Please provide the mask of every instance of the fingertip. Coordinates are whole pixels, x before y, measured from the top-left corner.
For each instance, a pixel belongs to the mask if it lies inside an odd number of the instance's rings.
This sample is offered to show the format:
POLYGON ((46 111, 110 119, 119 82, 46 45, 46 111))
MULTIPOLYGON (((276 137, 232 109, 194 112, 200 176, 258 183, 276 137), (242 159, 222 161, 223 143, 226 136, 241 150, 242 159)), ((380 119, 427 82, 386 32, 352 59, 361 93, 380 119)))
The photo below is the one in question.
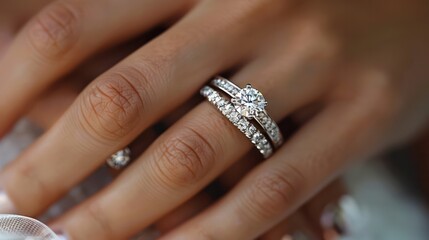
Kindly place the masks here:
POLYGON ((0 189, 0 214, 13 214, 17 212, 16 208, 12 201, 8 195, 4 190, 0 189))

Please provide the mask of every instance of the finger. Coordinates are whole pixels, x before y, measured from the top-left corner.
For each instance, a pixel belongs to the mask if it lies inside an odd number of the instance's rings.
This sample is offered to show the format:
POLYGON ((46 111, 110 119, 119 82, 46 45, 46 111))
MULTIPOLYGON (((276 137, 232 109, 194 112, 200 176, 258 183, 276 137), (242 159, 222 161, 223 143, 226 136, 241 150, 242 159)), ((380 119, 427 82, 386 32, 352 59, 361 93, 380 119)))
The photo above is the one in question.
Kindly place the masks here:
MULTIPOLYGON (((183 203, 210 182, 237 159, 245 155, 251 147, 250 142, 230 122, 208 103, 202 103, 172 127, 152 145, 134 165, 130 168, 113 184, 59 220, 55 225, 64 228, 74 239, 98 238, 103 239, 127 237, 131 234, 148 225, 166 213, 183 203), (130 206, 134 206, 132 211, 119 211, 116 209, 126 209, 130 206), (120 222, 119 219, 130 219, 127 223, 120 222), (102 211, 102 215, 97 214, 102 211), (146 214, 137 214, 142 212, 146 214)), ((290 96, 287 91, 292 91, 292 80, 285 81, 293 71, 282 66, 266 71, 265 66, 260 64, 254 64, 252 73, 250 78, 242 78, 239 73, 236 77, 239 86, 249 82, 259 87, 262 92, 272 93, 266 97, 275 98, 290 96), (270 79, 270 85, 259 82, 260 79, 270 79)), ((287 97, 282 99, 289 103, 278 108, 269 108, 273 115, 279 119, 303 105, 301 101, 287 97)), ((301 81, 317 85, 323 90, 324 74, 316 76, 307 75, 296 82, 301 81)), ((306 103, 319 96, 319 91, 302 91, 306 97, 301 97, 306 103)), ((315 57, 310 54, 308 59, 302 60, 304 65, 315 57)), ((286 59, 280 58, 267 62, 267 65, 286 59)), ((281 56, 294 58, 295 54, 281 56)), ((311 43, 321 43, 318 39, 311 43)))
POLYGON ((267 12, 256 17, 244 15, 236 4, 241 5, 246 3, 233 1, 229 9, 236 9, 225 14, 222 22, 218 18, 218 13, 225 6, 216 2, 206 2, 210 5, 202 5, 171 29, 98 78, 85 90, 66 114, 60 119, 58 123, 16 161, 2 173, 2 184, 20 213, 31 215, 39 213, 56 199, 102 164, 109 155, 124 147, 145 129, 191 96, 206 79, 223 69, 227 69, 251 53, 252 42, 243 45, 239 40, 254 30, 255 23, 268 16, 279 7, 256 0, 253 8, 267 12), (233 24, 244 19, 248 24, 233 24), (221 39, 216 37, 220 35, 229 36, 221 39), (206 26, 217 26, 207 30, 206 26), (85 160, 84 164, 76 159, 85 160), (19 191, 25 187, 26 191, 19 191), (57 163, 61 158, 61 164, 57 163))
MULTIPOLYGON (((317 195, 311 199, 301 208, 320 234, 326 230, 335 228, 334 217, 335 212, 332 212, 339 208, 339 203, 341 199, 347 196, 347 192, 345 187, 342 181, 337 179, 326 187, 321 190, 317 195)), ((338 233, 342 235, 344 229, 337 229, 342 232, 338 233)))
MULTIPOLYGON (((203 233, 207 236, 218 239, 251 239, 258 236, 276 224, 287 216, 334 177, 354 159, 371 153, 375 150, 374 146, 378 141, 372 133, 384 123, 382 117, 373 123, 371 116, 381 110, 377 107, 373 107, 375 102, 380 100, 380 89, 370 94, 366 92, 365 98, 354 99, 349 102, 343 101, 329 105, 324 111, 302 129, 281 149, 270 159, 259 166, 246 177, 232 192, 219 203, 168 235, 163 239, 199 239, 203 233), (366 131, 362 131, 361 126, 365 126, 366 131), (241 227, 236 227, 239 222, 241 227)), ((378 76, 371 76, 367 78, 378 82, 378 76)))
POLYGON ((12 32, 8 29, 0 25, 0 60, 3 56, 5 51, 10 44, 10 43, 12 40, 12 32))
POLYGON ((260 158, 252 152, 252 153, 243 158, 239 161, 235 163, 219 177, 220 178, 209 185, 209 186, 196 196, 168 214, 155 223, 156 228, 160 231, 160 234, 165 234, 169 231, 177 227, 191 218, 201 212, 215 202, 216 199, 223 193, 227 191, 240 181, 243 176, 260 162, 260 158))
POLYGON ((58 79, 77 65, 84 59, 104 47, 129 38, 169 18, 188 7, 190 1, 159 1, 147 0, 143 1, 137 0, 117 1, 89 1, 68 0, 64 1, 55 1, 44 9, 29 22, 17 36, 0 62, 0 72, 2 76, 2 84, 0 90, 3 101, 0 102, 0 107, 2 114, 0 121, 0 137, 28 107, 33 99, 49 86, 54 80, 58 79), (14 102, 14 104, 8 104, 4 102, 14 102))
POLYGON ((74 89, 70 87, 65 83, 46 94, 34 104, 34 107, 28 112, 27 116, 30 120, 38 126, 46 130, 50 128, 63 114, 70 105, 74 102, 78 95, 78 94, 74 89))
MULTIPOLYGON (((72 104, 76 99, 81 91, 95 78, 116 64, 122 59, 132 53, 138 47, 135 47, 137 40, 129 42, 125 45, 114 48, 93 57, 80 68, 75 70, 61 81, 48 88, 37 100, 27 114, 30 119, 40 127, 47 130, 55 123, 72 104)), ((138 39, 139 42, 147 39, 138 39)))
POLYGON ((293 214, 285 220, 280 223, 273 228, 268 232, 259 238, 257 239, 264 240, 323 240, 327 240, 322 238, 322 235, 318 234, 315 229, 311 222, 305 214, 301 211, 297 211, 297 212, 293 214))
POLYGON ((346 195, 346 191, 341 180, 337 180, 331 183, 310 200, 293 214, 265 233, 261 237, 262 240, 277 239, 289 239, 293 240, 298 239, 320 239, 329 240, 333 238, 325 239, 325 232, 333 230, 334 221, 338 219, 334 219, 332 209, 337 207, 340 199, 346 195), (301 221, 295 219, 294 215, 300 215, 301 221))
MULTIPOLYGON (((231 189, 249 172, 255 167, 262 162, 260 156, 256 154, 252 151, 247 154, 238 161, 234 163, 226 170, 222 174, 218 179, 219 183, 225 188, 225 192, 231 189)), ((288 139, 297 129, 296 123, 292 122, 291 120, 287 118, 279 126, 284 138, 288 139)), ((301 114, 299 121, 305 121, 312 115, 308 114, 305 116, 301 114)), ((304 108, 303 110, 307 112, 311 110, 304 108)), ((300 109, 299 112, 304 111, 300 109)))
POLYGON ((213 199, 211 198, 209 194, 203 192, 199 194, 180 206, 176 209, 165 216, 155 223, 155 228, 161 233, 159 234, 164 234, 180 225, 184 222, 190 219, 195 216, 206 208, 213 203, 213 199))

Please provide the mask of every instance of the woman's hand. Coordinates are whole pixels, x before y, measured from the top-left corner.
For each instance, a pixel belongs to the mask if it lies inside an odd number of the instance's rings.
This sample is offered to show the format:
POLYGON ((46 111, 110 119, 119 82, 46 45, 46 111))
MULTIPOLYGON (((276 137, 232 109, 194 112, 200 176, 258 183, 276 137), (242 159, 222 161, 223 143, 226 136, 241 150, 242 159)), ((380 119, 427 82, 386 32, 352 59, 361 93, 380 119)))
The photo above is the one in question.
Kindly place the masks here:
MULTIPOLYGON (((424 104, 429 98, 428 72, 424 65, 427 60, 427 5, 424 1, 390 2, 379 1, 353 3, 308 1, 296 3, 282 0, 224 1, 94 1, 56 1, 33 19, 19 34, 1 60, 0 71, 4 80, 0 89, 2 117, 0 121, 1 132, 5 132, 43 90, 86 58, 99 50, 135 35, 163 22, 185 15, 172 27, 93 81, 55 125, 27 151, 1 173, 1 183, 17 212, 28 215, 38 214, 102 164, 110 154, 126 146, 146 129, 186 101, 214 74, 241 66, 231 79, 240 86, 250 83, 262 91, 270 104, 268 110, 277 122, 287 117, 306 116, 299 129, 273 157, 255 167, 227 196, 197 216, 165 235, 165 239, 250 239, 260 235, 280 222, 330 181, 352 161, 380 151, 411 136, 428 119, 429 111, 424 104)), ((149 225, 188 200, 250 150, 252 146, 242 134, 209 104, 204 102, 193 109, 164 133, 111 185, 55 222, 54 226, 62 229, 74 239, 121 239, 130 236, 149 225)))

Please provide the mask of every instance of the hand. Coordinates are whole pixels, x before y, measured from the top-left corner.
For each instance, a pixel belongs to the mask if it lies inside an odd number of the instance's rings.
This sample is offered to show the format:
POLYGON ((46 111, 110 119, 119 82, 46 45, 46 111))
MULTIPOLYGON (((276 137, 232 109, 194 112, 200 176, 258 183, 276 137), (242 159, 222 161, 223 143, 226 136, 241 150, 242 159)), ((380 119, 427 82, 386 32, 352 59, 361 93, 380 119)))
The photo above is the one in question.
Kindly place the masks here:
MULTIPOLYGON (((220 202, 168 234, 164 238, 205 239, 248 239, 258 236, 278 223, 327 183, 353 160, 378 152, 411 136, 427 119, 428 111, 423 104, 427 99, 428 80, 424 65, 427 49, 424 43, 428 36, 423 24, 426 19, 425 2, 408 3, 398 11, 393 4, 388 7, 380 0, 369 7, 362 3, 351 6, 340 3, 324 4, 314 1, 298 4, 281 0, 266 1, 206 1, 202 2, 170 1, 168 7, 158 1, 136 1, 113 3, 102 8, 94 7, 93 2, 56 2, 45 10, 23 29, 2 60, 0 71, 5 80, 0 91, 3 97, 1 125, 5 131, 24 110, 28 103, 52 82, 71 69, 87 56, 108 45, 141 32, 166 19, 181 15, 192 8, 178 23, 98 78, 88 87, 60 120, 32 147, 2 173, 2 184, 19 213, 33 215, 38 214, 100 165, 110 154, 127 145, 145 129, 185 101, 213 74, 238 66, 242 66, 231 79, 241 86, 250 82, 264 93, 270 104, 268 110, 276 120, 295 115, 307 106, 318 106, 296 134, 271 158, 254 169, 220 202), (364 14, 378 6, 377 14, 364 14), (396 26, 395 31, 387 31, 386 26, 396 26)), ((246 138, 208 103, 202 103, 182 118, 164 134, 110 186, 57 221, 55 225, 62 228, 74 239, 116 239, 130 236, 186 201, 252 148, 246 138)))
MULTIPOLYGON (((349 234, 355 228, 343 219, 348 220, 346 214, 348 209, 340 203, 347 199, 345 189, 341 181, 334 181, 289 217, 264 233, 260 238, 264 240, 291 239, 321 239, 330 240, 337 239, 338 234, 349 234)), ((246 173, 260 163, 260 156, 250 153, 227 170, 210 186, 154 223, 155 232, 149 231, 143 235, 143 239, 153 239, 153 235, 158 236, 168 232, 203 211, 221 197, 220 193, 228 192, 243 178, 246 173)), ((76 87, 71 87, 65 84, 61 84, 58 88, 43 97, 30 112, 29 116, 32 121, 45 129, 49 129, 65 111, 68 106, 67 102, 77 96, 76 87)), ((129 145, 135 155, 146 150, 159 135, 160 129, 153 128, 148 130, 129 145)), ((169 118, 163 120, 163 125, 169 126, 182 117, 183 113, 194 107, 193 104, 186 104, 190 106, 181 107, 177 113, 171 114, 169 118)), ((82 69, 73 75, 72 83, 79 83, 81 79, 86 79, 88 70, 82 69)), ((99 58, 114 60, 116 55, 122 55, 116 51, 110 51, 110 54, 104 54, 99 58)), ((295 121, 300 122, 304 120, 307 114, 295 117, 295 121)), ((104 61, 96 61, 98 66, 104 61)), ((117 170, 113 172, 114 176, 118 174, 117 170)), ((95 62, 88 67, 94 66, 95 62)), ((288 129, 289 132, 294 129, 288 129)))

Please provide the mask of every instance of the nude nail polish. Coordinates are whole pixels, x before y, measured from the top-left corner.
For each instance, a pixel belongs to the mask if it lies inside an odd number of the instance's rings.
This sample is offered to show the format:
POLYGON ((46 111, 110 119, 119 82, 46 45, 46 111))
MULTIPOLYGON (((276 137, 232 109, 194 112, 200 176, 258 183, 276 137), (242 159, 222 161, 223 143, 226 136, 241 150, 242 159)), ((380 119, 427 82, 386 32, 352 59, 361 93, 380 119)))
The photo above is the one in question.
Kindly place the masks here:
POLYGON ((0 190, 0 214, 11 214, 16 213, 16 209, 13 203, 4 190, 0 190))
POLYGON ((57 239, 55 240, 71 240, 65 235, 57 235, 57 239))
POLYGON ((60 230, 61 231, 54 231, 57 236, 58 237, 54 240, 70 240, 70 239, 64 232, 60 230))
POLYGON ((310 238, 305 234, 301 232, 294 232, 294 233, 290 235, 288 234, 289 235, 285 235, 280 239, 283 240, 309 240, 310 238))

